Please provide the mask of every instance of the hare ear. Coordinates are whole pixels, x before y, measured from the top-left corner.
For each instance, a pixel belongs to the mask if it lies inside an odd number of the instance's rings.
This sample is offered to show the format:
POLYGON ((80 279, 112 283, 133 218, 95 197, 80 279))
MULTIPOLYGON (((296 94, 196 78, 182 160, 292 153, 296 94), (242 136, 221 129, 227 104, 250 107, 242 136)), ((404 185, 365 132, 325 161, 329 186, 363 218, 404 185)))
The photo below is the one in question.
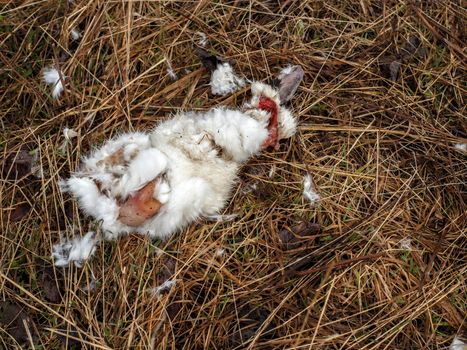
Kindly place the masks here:
POLYGON ((279 91, 280 102, 283 103, 288 102, 292 98, 301 82, 304 76, 304 72, 301 66, 298 65, 294 66, 289 66, 283 69, 279 75, 276 79, 275 84, 277 84, 279 91))

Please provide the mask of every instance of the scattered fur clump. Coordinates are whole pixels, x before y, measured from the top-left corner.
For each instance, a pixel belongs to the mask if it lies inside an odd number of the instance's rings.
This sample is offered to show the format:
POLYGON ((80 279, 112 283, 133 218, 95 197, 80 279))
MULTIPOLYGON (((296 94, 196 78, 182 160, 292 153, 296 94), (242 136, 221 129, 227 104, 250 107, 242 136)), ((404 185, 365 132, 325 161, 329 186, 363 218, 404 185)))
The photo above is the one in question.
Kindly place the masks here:
POLYGON ((245 82, 243 78, 237 76, 233 70, 232 66, 228 62, 224 62, 218 64, 216 69, 212 72, 210 81, 211 91, 213 95, 217 95, 224 96, 232 93, 245 86, 245 82))
POLYGON ((316 192, 312 177, 308 172, 304 177, 303 182, 303 197, 311 203, 315 203, 321 199, 320 194, 316 192))
POLYGON ((51 86, 52 88, 52 97, 56 99, 58 99, 64 89, 63 85, 63 81, 66 77, 54 67, 49 67, 44 69, 43 74, 43 79, 46 84, 51 86))
POLYGON ((58 244, 54 245, 52 255, 54 259, 54 264, 59 267, 68 266, 72 261, 78 267, 82 267, 82 264, 90 257, 94 254, 95 250, 96 237, 95 232, 90 231, 83 237, 75 237, 71 240, 64 240, 58 244))

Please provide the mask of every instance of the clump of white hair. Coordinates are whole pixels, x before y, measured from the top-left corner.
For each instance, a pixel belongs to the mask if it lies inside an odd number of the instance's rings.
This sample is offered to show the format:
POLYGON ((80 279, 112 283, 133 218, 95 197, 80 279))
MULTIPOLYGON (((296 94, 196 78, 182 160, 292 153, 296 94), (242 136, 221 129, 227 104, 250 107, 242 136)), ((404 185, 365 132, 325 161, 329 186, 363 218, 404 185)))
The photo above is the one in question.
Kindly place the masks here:
POLYGON ((320 200, 321 196, 316 191, 311 175, 308 173, 306 173, 303 180, 303 197, 313 204, 320 200))
POLYGON ((216 69, 212 72, 210 84, 212 94, 215 95, 226 96, 224 95, 230 94, 245 86, 245 80, 235 74, 233 68, 228 62, 218 64, 216 69))
POLYGON ((94 254, 95 250, 95 246, 97 241, 95 233, 96 232, 90 231, 83 237, 77 236, 70 240, 63 240, 58 244, 54 245, 52 255, 54 259, 54 265, 61 267, 68 266, 70 262, 74 262, 75 265, 80 268, 86 260, 94 254))
POLYGON ((51 86, 52 88, 52 97, 56 99, 57 99, 61 96, 60 95, 64 89, 63 82, 66 78, 60 71, 53 67, 49 67, 44 69, 43 74, 43 79, 46 84, 51 86))

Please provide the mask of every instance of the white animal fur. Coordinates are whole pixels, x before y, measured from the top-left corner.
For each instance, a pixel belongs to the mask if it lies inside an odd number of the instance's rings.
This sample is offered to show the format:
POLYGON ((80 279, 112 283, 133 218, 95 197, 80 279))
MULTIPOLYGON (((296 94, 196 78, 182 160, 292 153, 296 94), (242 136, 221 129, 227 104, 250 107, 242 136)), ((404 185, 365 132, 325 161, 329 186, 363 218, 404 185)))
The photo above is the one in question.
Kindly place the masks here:
POLYGON ((245 85, 244 79, 236 76, 230 64, 226 62, 218 64, 216 69, 212 72, 210 84, 211 86, 211 91, 213 95, 219 95, 224 96, 230 94, 234 92, 245 85))
POLYGON ((65 80, 66 77, 62 74, 55 68, 51 67, 49 67, 44 69, 43 74, 43 79, 45 83, 52 86, 52 97, 56 99, 57 99, 61 96, 60 95, 64 88, 63 85, 62 80, 65 80), (61 75, 62 79, 60 77, 61 75))
MULTIPOLYGON (((161 123, 150 133, 127 133, 107 142, 101 147, 83 160, 81 169, 65 182, 64 188, 75 196, 84 212, 102 222, 102 228, 106 239, 113 239, 122 234, 135 232, 165 239, 199 217, 211 217, 218 214, 229 198, 241 164, 260 152, 269 132, 267 128, 270 116, 267 112, 257 109, 260 96, 266 96, 279 103, 277 91, 262 83, 253 83, 252 88, 253 96, 245 111, 217 108, 201 113, 183 113, 161 123), (129 227, 118 221, 119 209, 116 197, 124 198, 155 178, 160 179, 153 197, 164 203, 158 213, 138 227, 129 227), (111 155, 123 147, 127 164, 103 165, 100 161, 111 155), (99 182, 99 189, 95 182, 99 182)), ((296 128, 296 121, 292 114, 281 106, 279 112, 279 139, 292 136, 296 128)))
POLYGON ((209 41, 206 34, 202 32, 198 31, 198 32, 194 33, 199 36, 199 38, 198 45, 205 48, 209 41))
POLYGON ((76 41, 77 40, 81 37, 81 35, 79 31, 75 28, 73 27, 70 31, 70 35, 72 39, 76 41))
POLYGON ((456 335, 453 340, 449 347, 449 350, 467 350, 467 345, 460 337, 456 335))
POLYGON ((78 134, 75 130, 67 128, 64 128, 63 132, 64 138, 64 140, 59 148, 59 149, 61 152, 65 152, 68 144, 70 143, 72 138, 74 138, 79 135, 78 134))
POLYGON ((55 245, 54 244, 52 256, 55 259, 53 263, 57 266, 66 266, 73 261, 77 267, 82 267, 82 263, 92 256, 95 250, 96 238, 94 232, 90 231, 83 237, 78 236, 69 241, 65 240, 55 245))
POLYGON ((281 69, 280 74, 279 78, 282 75, 290 74, 292 72, 293 68, 292 64, 287 66, 281 69))
MULTIPOLYGON (((270 98, 278 105, 280 105, 279 95, 277 91, 270 86, 266 84, 258 82, 254 82, 251 86, 251 90, 253 96, 250 102, 244 107, 252 109, 251 113, 255 113, 258 119, 265 118, 265 120, 269 120, 269 115, 263 111, 257 109, 259 104, 259 100, 261 96, 266 96, 270 98), (264 117, 259 117, 260 112, 264 117)), ((297 126, 297 120, 288 109, 283 106, 279 109, 278 122, 279 126, 278 130, 279 134, 279 139, 284 139, 292 137, 295 134, 297 126)))
POLYGON ((167 68, 167 72, 170 78, 174 81, 176 81, 178 78, 177 74, 174 71, 171 62, 170 63, 169 59, 166 59, 167 68))
POLYGON ((165 281, 160 285, 149 290, 152 295, 158 298, 160 298, 165 291, 169 291, 176 283, 180 281, 179 279, 169 279, 165 281))
POLYGON ((303 195, 306 199, 312 203, 314 203, 320 200, 321 199, 320 194, 316 192, 311 175, 307 172, 303 180, 303 184, 304 188, 303 191, 303 195))

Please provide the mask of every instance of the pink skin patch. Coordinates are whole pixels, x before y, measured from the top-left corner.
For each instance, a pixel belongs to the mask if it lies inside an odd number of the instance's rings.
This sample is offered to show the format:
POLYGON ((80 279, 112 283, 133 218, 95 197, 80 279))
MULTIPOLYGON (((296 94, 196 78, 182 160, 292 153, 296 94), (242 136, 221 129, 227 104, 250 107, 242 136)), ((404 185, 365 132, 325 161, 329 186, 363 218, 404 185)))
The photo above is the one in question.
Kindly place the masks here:
POLYGON ((270 118, 268 127, 269 135, 267 139, 263 142, 262 147, 263 150, 271 146, 275 147, 277 145, 278 137, 278 107, 276 103, 271 99, 267 97, 263 96, 260 99, 258 106, 259 109, 267 111, 271 114, 271 118, 270 118))
POLYGON ((121 206, 119 212, 118 220, 122 223, 128 226, 135 227, 143 224, 147 220, 157 214, 162 205, 157 199, 153 198, 153 196, 157 180, 155 180, 150 182, 145 186, 134 194, 129 196, 121 206))

